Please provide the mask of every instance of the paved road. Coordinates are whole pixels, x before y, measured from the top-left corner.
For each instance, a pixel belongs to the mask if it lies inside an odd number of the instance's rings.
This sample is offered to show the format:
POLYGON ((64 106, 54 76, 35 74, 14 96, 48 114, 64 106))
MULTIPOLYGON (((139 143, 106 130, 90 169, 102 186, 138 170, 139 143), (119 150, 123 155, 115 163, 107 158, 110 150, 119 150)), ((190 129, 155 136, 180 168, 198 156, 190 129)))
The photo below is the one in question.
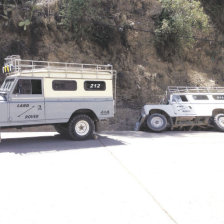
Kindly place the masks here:
POLYGON ((65 140, 58 135, 53 133, 2 133, 3 140, 0 146, 0 224, 47 224, 51 223, 58 224, 93 224, 113 224, 117 223, 126 224, 171 224, 175 223, 182 224, 224 224, 224 218, 224 134, 215 132, 167 132, 159 134, 138 132, 119 132, 101 133, 98 140, 91 140, 83 142, 76 142, 65 140))

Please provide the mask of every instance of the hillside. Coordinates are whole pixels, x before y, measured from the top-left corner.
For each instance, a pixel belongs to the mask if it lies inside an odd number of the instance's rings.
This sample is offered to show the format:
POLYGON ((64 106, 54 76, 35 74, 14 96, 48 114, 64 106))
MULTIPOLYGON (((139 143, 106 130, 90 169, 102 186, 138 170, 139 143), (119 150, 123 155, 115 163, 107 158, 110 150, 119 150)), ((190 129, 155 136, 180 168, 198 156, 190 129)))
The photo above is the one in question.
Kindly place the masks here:
MULTIPOLYGON (((224 3, 219 0, 201 0, 204 11, 209 16, 209 25, 213 31, 206 36, 200 33, 197 34, 198 38, 192 47, 185 47, 182 53, 174 53, 164 46, 161 53, 155 43, 155 35, 156 23, 162 11, 161 3, 157 0, 103 0, 99 1, 92 1, 89 11, 85 11, 78 30, 73 27, 69 29, 64 25, 65 12, 63 1, 43 1, 38 1, 34 8, 28 4, 17 1, 18 5, 9 9, 6 16, 3 9, 6 5, 1 5, 1 12, 0 25, 1 29, 0 38, 0 63, 2 67, 4 56, 18 54, 24 59, 44 60, 89 63, 112 64, 118 73, 117 82, 117 109, 116 118, 100 125, 102 129, 132 130, 137 119, 141 106, 148 102, 159 102, 165 90, 168 85, 192 85, 201 86, 224 85, 224 68, 223 64, 224 54, 224 31, 223 26, 224 18, 223 13, 224 3), (28 17, 31 23, 25 29, 17 24, 28 17)), ((12 7, 9 0, 6 8, 12 7)))

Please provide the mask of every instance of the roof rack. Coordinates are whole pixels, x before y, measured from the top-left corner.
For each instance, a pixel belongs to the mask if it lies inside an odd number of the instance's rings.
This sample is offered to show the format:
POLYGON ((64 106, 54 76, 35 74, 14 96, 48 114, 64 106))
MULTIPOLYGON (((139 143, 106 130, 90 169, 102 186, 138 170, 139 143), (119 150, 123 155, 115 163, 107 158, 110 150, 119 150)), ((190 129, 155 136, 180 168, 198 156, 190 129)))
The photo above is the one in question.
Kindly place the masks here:
MULTIPOLYGON (((70 72, 68 73, 75 72, 79 72, 88 71, 88 73, 91 73, 99 75, 102 74, 109 74, 114 75, 113 66, 109 64, 107 65, 90 64, 74 63, 55 62, 45 61, 24 60, 21 59, 19 55, 13 55, 5 58, 5 64, 4 68, 8 68, 8 72, 16 73, 17 72, 23 73, 24 71, 28 72, 37 72, 41 70, 47 70, 48 73, 55 70, 65 72, 65 73, 70 72)), ((5 72, 7 72, 7 69, 5 69, 5 72)))
POLYGON ((224 93, 224 87, 194 87, 178 86, 170 86, 167 88, 167 92, 170 93, 224 93))

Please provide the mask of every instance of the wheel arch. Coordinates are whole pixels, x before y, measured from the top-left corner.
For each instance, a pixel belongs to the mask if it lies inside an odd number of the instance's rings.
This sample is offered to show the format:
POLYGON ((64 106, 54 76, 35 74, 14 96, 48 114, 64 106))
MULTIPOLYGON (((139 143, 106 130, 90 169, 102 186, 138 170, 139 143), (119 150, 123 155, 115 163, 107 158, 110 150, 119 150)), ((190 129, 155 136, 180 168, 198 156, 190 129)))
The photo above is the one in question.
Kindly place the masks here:
POLYGON ((158 113, 163 114, 166 118, 168 122, 168 126, 169 124, 172 128, 173 124, 173 120, 169 114, 163 110, 161 109, 152 109, 150 110, 148 115, 155 114, 153 113, 158 113))
POLYGON ((73 113, 70 117, 69 122, 71 119, 72 118, 77 115, 83 114, 87 115, 95 122, 97 122, 99 120, 95 113, 91 110, 89 109, 81 109, 77 110, 74 112, 73 113))
POLYGON ((224 114, 224 108, 216 108, 218 109, 214 109, 212 112, 212 117, 216 116, 216 115, 221 113, 224 114))
POLYGON ((149 115, 156 113, 163 114, 167 119, 168 121, 170 119, 170 115, 168 113, 161 109, 152 109, 149 111, 149 115))

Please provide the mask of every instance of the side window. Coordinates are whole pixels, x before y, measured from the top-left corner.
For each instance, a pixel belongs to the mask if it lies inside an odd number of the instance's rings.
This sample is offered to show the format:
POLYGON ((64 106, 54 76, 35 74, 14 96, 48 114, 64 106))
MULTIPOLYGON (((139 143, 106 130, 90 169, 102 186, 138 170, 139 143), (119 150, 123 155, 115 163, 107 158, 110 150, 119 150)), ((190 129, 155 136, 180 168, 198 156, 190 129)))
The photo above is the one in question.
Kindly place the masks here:
POLYGON ((55 80, 52 82, 52 86, 53 90, 58 91, 73 91, 77 90, 77 82, 72 80, 55 80))
POLYGON ((196 100, 208 100, 208 96, 206 95, 193 95, 193 99, 196 100))
POLYGON ((218 100, 224 100, 224 95, 213 95, 213 99, 218 100))
POLYGON ((106 89, 106 83, 103 81, 85 81, 84 84, 84 89, 87 91, 105 91, 106 89))
POLYGON ((32 94, 42 94, 42 91, 41 80, 31 80, 32 90, 32 94))
POLYGON ((14 79, 6 79, 2 85, 0 89, 4 91, 7 90, 7 91, 11 89, 12 85, 13 85, 14 79))
POLYGON ((184 102, 188 102, 188 100, 186 96, 184 95, 180 95, 180 97, 183 103, 184 102))
POLYGON ((30 79, 32 80, 26 79, 19 79, 15 88, 13 94, 42 94, 42 91, 41 80, 35 79, 30 79))
POLYGON ((180 95, 173 95, 172 98, 172 102, 177 103, 181 103, 182 101, 180 95))

